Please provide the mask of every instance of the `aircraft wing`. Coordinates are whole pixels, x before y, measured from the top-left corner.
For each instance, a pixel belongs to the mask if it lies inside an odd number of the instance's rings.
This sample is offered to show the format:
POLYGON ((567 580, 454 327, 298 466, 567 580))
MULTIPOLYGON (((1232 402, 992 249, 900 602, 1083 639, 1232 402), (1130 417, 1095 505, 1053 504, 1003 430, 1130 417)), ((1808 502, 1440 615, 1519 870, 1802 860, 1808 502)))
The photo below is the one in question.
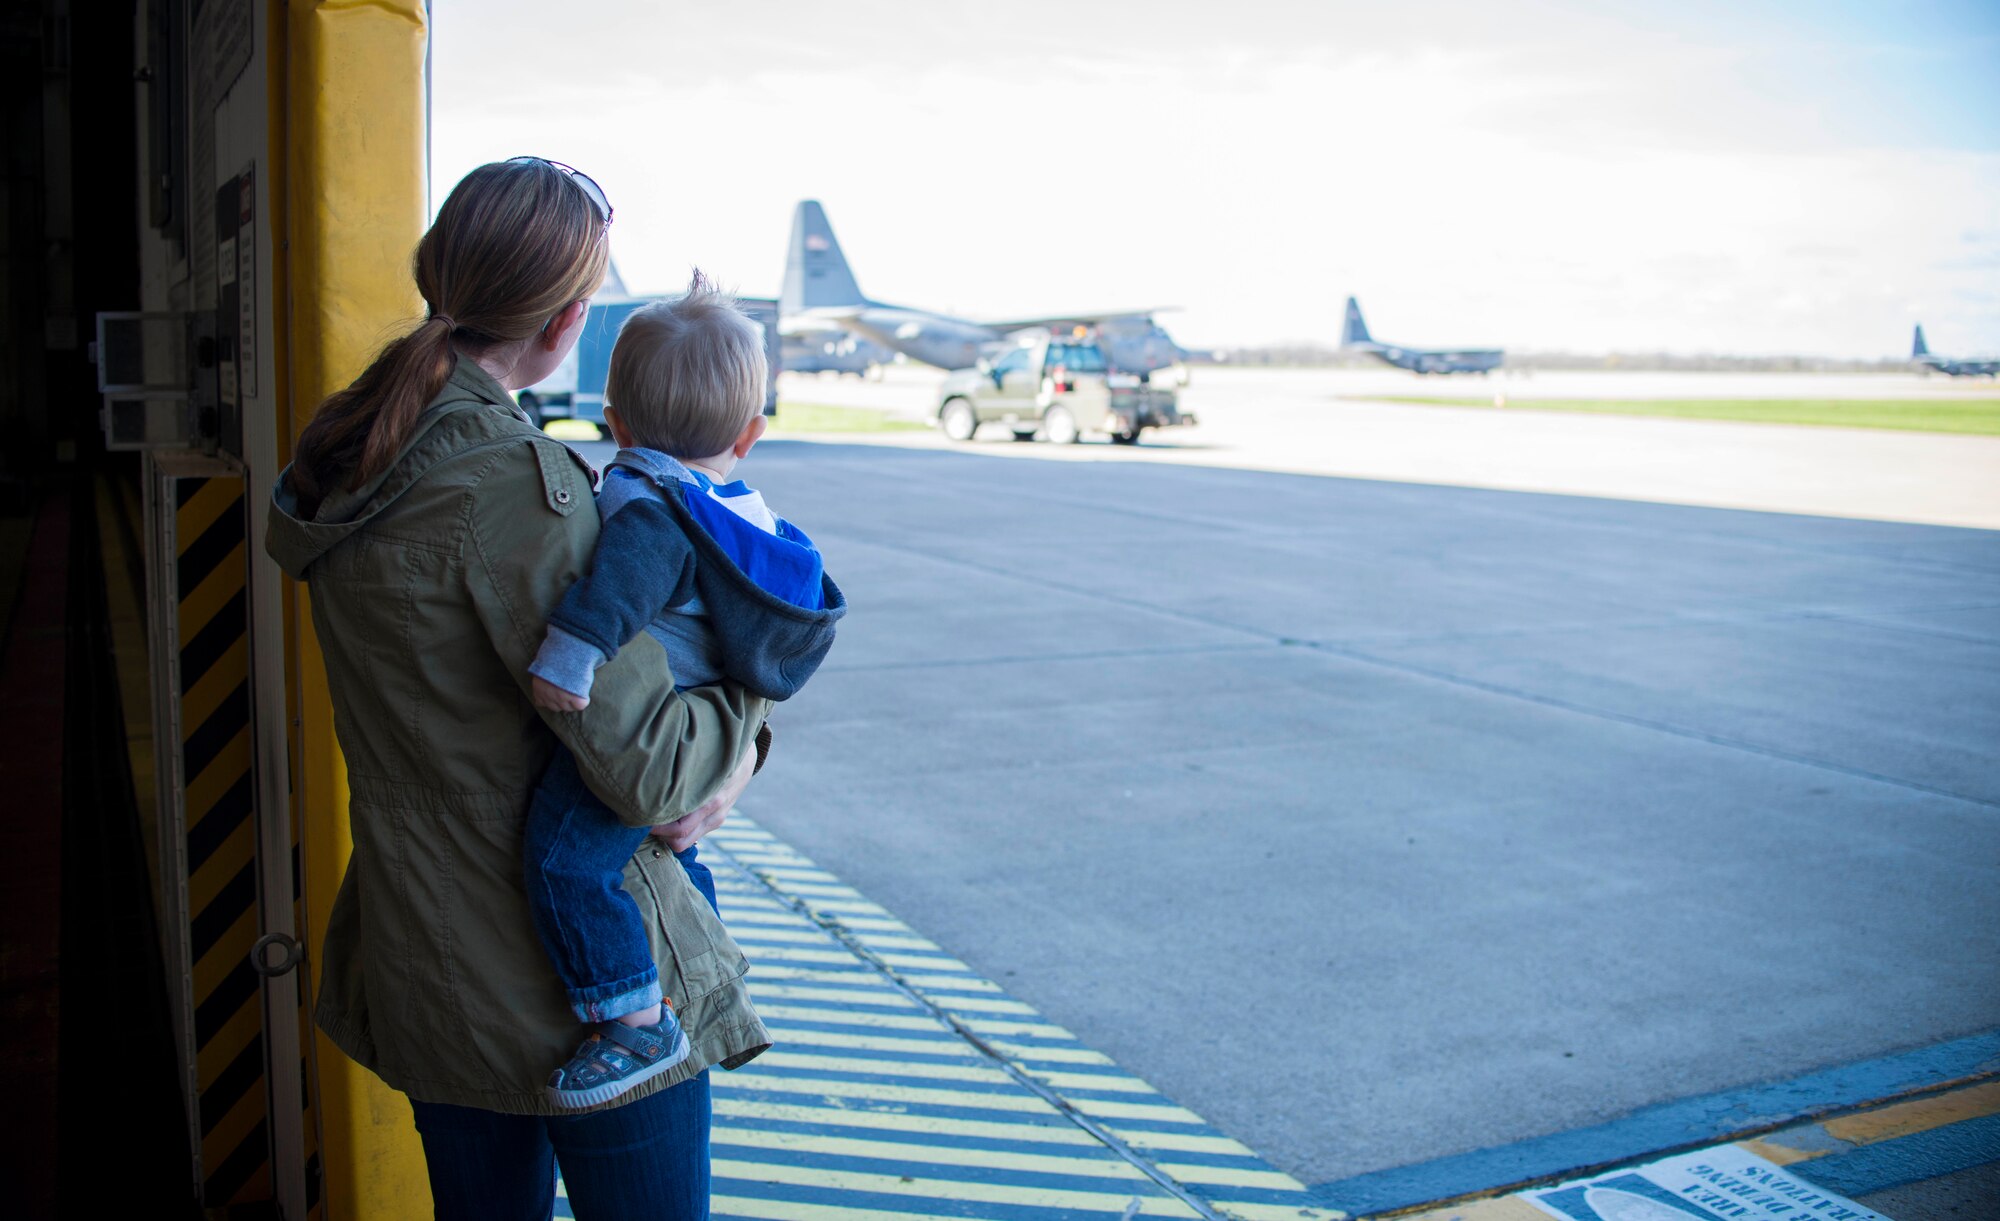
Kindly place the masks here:
POLYGON ((979 324, 1001 332, 1027 329, 1071 325, 1093 326, 1109 321, 1128 319, 1148 319, 1154 314, 1173 311, 1180 307, 1167 306, 1134 309, 1087 311, 1026 318, 983 320, 979 324))

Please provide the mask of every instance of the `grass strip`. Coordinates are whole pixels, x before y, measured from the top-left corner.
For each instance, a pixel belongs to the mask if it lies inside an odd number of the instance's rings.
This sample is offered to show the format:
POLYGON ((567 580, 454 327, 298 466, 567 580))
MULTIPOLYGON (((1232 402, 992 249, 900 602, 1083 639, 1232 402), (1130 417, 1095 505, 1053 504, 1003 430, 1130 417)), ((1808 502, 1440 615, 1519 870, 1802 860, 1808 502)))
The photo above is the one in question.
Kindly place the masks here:
POLYGON ((926 430, 930 425, 883 409, 780 401, 770 425, 771 435, 790 433, 876 433, 926 430))
POLYGON ((1455 397, 1343 395, 1342 400, 1433 406, 1588 413, 1980 435, 2000 435, 2000 399, 1864 400, 1764 399, 1574 399, 1507 396, 1500 408, 1493 397, 1455 397))

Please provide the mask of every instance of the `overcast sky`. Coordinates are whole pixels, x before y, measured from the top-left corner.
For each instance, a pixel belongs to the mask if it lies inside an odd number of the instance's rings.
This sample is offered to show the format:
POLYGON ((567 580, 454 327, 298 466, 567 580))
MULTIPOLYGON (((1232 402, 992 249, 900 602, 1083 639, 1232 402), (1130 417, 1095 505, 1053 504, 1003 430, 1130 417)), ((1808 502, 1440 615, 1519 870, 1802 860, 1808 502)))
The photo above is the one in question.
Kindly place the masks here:
POLYGON ((615 206, 614 255, 635 292, 676 289, 693 263, 747 295, 776 295, 795 201, 821 199, 864 292, 878 300, 986 317, 1153 304, 1183 307, 1161 320, 1189 347, 1337 339, 1342 298, 1358 294, 1376 336, 1415 345, 1488 344, 1533 349, 1888 355, 1905 353, 1914 321, 1944 353, 2000 351, 2000 4, 1953 2, 1439 0, 1401 4, 1249 0, 1039 3, 572 0, 434 0, 433 197, 478 163, 530 151, 580 166, 604 185, 615 206))

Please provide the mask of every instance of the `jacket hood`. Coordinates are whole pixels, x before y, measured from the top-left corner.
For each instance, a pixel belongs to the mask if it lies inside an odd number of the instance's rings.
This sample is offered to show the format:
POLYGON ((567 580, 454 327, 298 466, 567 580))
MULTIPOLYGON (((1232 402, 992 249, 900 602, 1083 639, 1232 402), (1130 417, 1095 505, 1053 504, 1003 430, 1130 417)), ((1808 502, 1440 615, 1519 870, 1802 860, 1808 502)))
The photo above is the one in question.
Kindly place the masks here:
POLYGON ((301 517, 289 465, 279 476, 272 491, 272 511, 268 517, 264 549, 288 575, 304 581, 314 561, 386 510, 435 464, 471 448, 539 433, 500 384, 474 361, 460 356, 444 388, 420 416, 401 450, 382 473, 356 488, 341 488, 328 495, 312 518, 301 517))

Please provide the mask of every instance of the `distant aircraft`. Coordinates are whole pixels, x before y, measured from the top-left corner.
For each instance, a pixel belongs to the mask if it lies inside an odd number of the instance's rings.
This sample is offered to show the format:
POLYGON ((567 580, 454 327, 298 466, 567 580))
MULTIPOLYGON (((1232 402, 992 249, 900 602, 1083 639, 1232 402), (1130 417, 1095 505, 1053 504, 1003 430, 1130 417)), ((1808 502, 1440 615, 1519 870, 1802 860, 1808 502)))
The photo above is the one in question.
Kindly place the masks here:
POLYGON ((1393 366, 1423 374, 1486 373, 1502 364, 1504 352, 1496 349, 1467 350, 1414 349, 1379 343, 1370 337, 1356 298, 1347 298, 1341 342, 1342 349, 1365 353, 1393 366))
POLYGON ((1939 356, 1929 351, 1921 324, 1915 327, 1911 360, 1924 368, 1941 372, 1953 377, 1970 376, 2000 376, 2000 360, 1991 359, 1971 360, 1956 360, 1939 356))
POLYGON ((1113 369, 1142 374, 1179 364, 1185 354, 1152 318, 1153 310, 1108 311, 982 322, 869 300, 861 293, 819 202, 805 199, 796 206, 780 301, 780 332, 786 339, 810 343, 817 337, 853 335, 900 352, 909 358, 949 370, 973 367, 988 350, 1004 345, 1008 333, 1031 328, 1093 327, 1113 369))

